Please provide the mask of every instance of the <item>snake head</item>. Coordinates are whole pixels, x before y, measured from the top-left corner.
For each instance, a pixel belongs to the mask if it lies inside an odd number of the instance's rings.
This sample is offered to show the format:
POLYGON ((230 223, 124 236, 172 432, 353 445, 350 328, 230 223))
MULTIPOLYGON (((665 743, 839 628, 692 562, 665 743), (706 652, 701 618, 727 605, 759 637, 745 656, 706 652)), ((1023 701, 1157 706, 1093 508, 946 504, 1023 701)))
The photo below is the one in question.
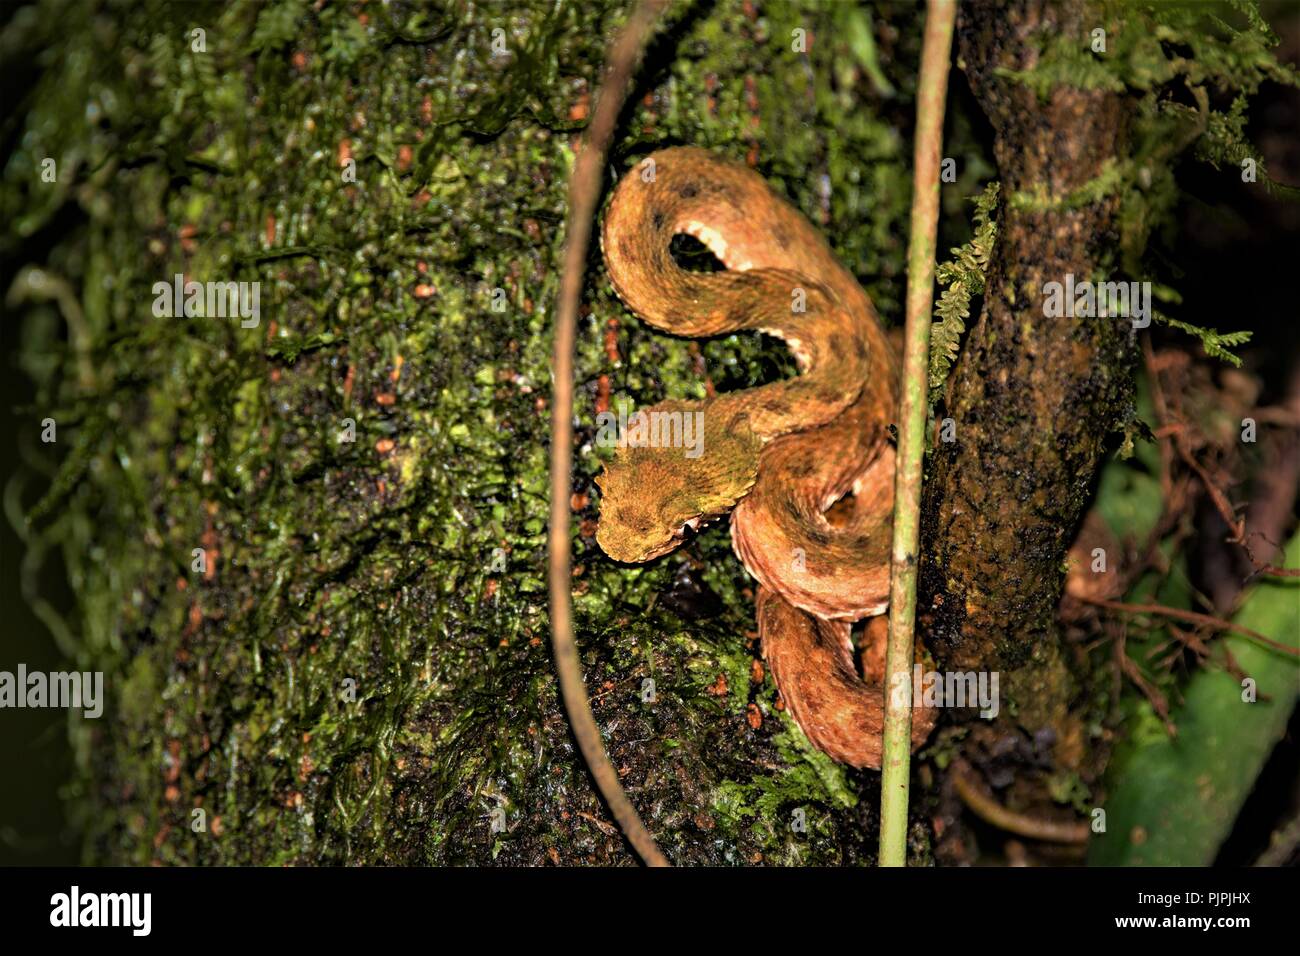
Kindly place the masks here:
POLYGON ((687 455, 682 447, 651 447, 622 443, 596 482, 601 491, 601 513, 596 536, 598 544, 610 557, 623 562, 645 562, 674 550, 685 538, 687 529, 696 529, 701 523, 730 511, 755 483, 761 442, 749 427, 747 415, 732 416, 725 422, 710 422, 708 409, 704 411, 703 441, 696 456, 687 455))

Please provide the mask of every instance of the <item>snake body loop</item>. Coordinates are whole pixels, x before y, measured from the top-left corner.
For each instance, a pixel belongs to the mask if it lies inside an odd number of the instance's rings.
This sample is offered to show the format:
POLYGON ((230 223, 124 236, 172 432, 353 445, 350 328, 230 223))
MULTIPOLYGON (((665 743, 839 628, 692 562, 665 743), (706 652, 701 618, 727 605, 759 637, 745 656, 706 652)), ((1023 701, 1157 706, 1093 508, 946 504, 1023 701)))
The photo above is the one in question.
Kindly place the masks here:
MULTIPOLYGON (((798 377, 697 402, 667 401, 646 411, 702 413, 704 443, 695 458, 676 447, 622 445, 597 481, 603 493, 597 541, 610 556, 629 563, 648 560, 670 551, 699 523, 730 512, 733 549, 758 584, 757 611, 763 653, 795 720, 814 745, 843 763, 879 769, 885 696, 878 676, 860 677, 854 665, 850 623, 886 612, 888 602, 894 457, 886 429, 896 413, 898 373, 893 355, 869 298, 808 221, 775 193, 757 173, 693 147, 656 151, 619 181, 606 213, 601 242, 609 275, 619 297, 644 321, 669 333, 696 338, 753 329, 782 338, 797 359, 798 377), (726 271, 699 274, 678 267, 668 244, 679 233, 694 236, 719 259, 726 271)), ((913 745, 924 742, 935 722, 933 710, 914 709, 913 745)), ((882 658, 881 628, 868 628, 868 654, 882 658)))

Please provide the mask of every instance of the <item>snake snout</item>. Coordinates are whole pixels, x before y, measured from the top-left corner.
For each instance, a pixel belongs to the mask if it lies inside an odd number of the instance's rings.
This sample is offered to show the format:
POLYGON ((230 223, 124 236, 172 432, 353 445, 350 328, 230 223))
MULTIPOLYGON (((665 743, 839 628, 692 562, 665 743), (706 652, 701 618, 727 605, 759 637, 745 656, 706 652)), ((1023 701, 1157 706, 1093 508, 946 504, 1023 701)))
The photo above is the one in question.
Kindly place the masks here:
POLYGON ((676 544, 675 536, 659 527, 647 509, 636 505, 624 504, 620 506, 606 507, 603 511, 596 535, 597 543, 607 555, 615 560, 627 563, 638 563, 650 560, 672 549, 676 544))

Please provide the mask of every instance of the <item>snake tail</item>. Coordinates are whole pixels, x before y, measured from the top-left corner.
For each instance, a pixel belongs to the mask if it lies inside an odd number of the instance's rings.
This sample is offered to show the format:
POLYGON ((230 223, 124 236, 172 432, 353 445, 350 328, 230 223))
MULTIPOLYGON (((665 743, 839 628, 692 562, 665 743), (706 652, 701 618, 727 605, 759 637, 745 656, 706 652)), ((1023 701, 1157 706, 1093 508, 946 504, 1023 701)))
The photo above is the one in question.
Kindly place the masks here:
MULTIPOLYGON (((854 667, 850 622, 819 619, 798 609, 767 588, 758 589, 757 612, 763 652, 786 706, 810 742, 835 760, 859 768, 880 769, 884 715, 883 652, 885 632, 881 627, 867 627, 871 641, 865 656, 875 653, 879 665, 873 681, 864 680, 854 667)), ((913 707, 912 749, 922 745, 934 727, 938 716, 935 708, 913 707)))

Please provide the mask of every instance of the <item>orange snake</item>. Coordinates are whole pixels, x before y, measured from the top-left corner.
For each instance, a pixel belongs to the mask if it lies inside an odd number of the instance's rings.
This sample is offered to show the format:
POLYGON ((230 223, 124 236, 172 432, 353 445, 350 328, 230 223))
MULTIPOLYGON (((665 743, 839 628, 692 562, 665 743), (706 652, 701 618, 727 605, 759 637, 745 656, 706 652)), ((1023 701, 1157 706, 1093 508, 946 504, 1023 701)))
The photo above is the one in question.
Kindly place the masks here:
MULTIPOLYGON (((757 614, 763 654, 793 717, 812 743, 837 760, 858 767, 880 768, 884 705, 882 628, 868 626, 867 679, 854 669, 851 622, 885 613, 888 604, 894 457, 887 429, 897 409, 898 373, 893 353, 868 296, 807 220, 752 171, 696 148, 671 148, 654 153, 621 179, 608 206, 601 238, 607 268, 617 295, 645 322, 678 336, 703 337, 751 329, 782 338, 795 357, 801 374, 791 379, 695 401, 667 401, 645 412, 702 413, 702 446, 693 457, 680 448, 622 442, 597 482, 602 492, 597 542, 615 560, 641 563, 680 545, 688 529, 730 512, 733 549, 758 584, 757 614), (683 270, 670 254, 670 240, 679 233, 696 237, 726 268, 714 274, 683 270)), ((934 709, 913 708, 913 747, 925 741, 936 721, 934 709)))

